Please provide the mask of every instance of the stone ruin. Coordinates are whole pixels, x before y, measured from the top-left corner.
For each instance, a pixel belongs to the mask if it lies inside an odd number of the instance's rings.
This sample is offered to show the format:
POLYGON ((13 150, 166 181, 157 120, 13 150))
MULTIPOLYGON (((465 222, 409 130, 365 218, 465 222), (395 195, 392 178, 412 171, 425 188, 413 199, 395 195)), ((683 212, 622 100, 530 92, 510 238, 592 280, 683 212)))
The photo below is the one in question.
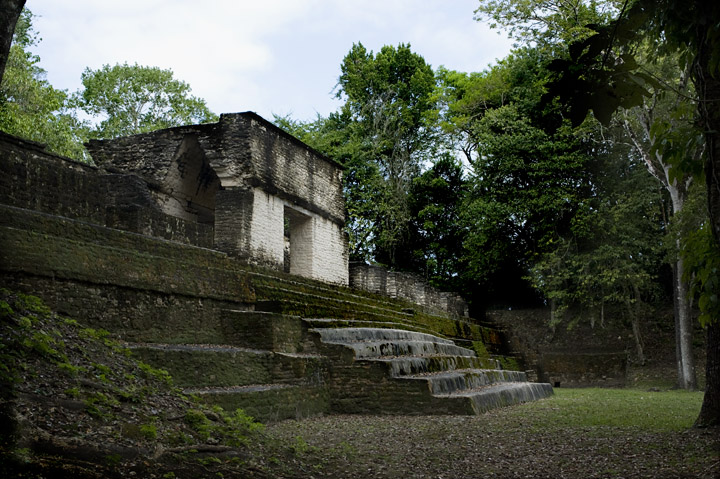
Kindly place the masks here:
MULTIPOLYGON (((137 176, 146 186, 145 196, 153 199, 155 208, 197 228, 201 232, 192 243, 222 251, 251 263, 330 283, 348 285, 348 249, 346 235, 343 231, 345 216, 342 188, 342 166, 323 156, 254 113, 223 114, 217 123, 179 127, 110 140, 91 140, 87 146, 94 161, 106 171, 137 176)), ((120 223, 136 214, 139 209, 126 206, 118 211, 120 223)))
POLYGON ((223 114, 218 123, 178 127, 119 139, 89 142, 88 149, 98 166, 79 164, 45 151, 44 146, 0 133, 0 286, 39 296, 56 312, 78 319, 84 326, 108 330, 144 361, 169 371, 178 387, 228 409, 241 408, 263 421, 332 413, 412 414, 478 414, 492 408, 548 397, 552 392, 551 384, 530 382, 519 351, 512 351, 501 330, 469 319, 465 302, 430 289, 415 277, 361 264, 349 271, 342 190, 342 167, 253 113, 223 114))

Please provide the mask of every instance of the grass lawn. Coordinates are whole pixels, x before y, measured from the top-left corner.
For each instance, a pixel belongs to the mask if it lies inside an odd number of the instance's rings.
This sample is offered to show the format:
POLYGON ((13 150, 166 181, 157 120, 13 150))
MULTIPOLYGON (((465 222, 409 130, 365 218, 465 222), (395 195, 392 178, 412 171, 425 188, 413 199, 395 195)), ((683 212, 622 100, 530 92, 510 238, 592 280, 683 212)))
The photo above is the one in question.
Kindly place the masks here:
POLYGON ((293 445, 294 455, 283 462, 286 469, 278 474, 294 477, 399 478, 661 478, 720 478, 720 447, 718 430, 699 430, 691 428, 701 406, 702 393, 679 391, 653 392, 629 389, 557 389, 553 398, 494 411, 478 416, 331 416, 298 421, 287 421, 269 426, 267 433, 293 445))

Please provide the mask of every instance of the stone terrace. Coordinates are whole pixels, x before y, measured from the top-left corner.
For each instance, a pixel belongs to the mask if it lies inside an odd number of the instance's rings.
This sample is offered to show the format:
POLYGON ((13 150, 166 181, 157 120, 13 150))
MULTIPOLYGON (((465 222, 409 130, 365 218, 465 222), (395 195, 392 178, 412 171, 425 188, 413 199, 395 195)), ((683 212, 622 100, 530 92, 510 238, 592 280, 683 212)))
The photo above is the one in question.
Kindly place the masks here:
POLYGON ((151 227, 143 233, 127 231, 117 222, 116 205, 107 203, 107 182, 114 184, 116 197, 140 191, 131 176, 109 174, 47 154, 37 145, 0 135, 0 285, 41 296, 54 310, 74 317, 86 325, 109 330, 146 361, 169 370, 179 387, 228 408, 242 407, 251 414, 266 421, 328 413, 474 414, 490 408, 544 397, 552 393, 550 386, 527 382, 516 358, 508 357, 500 331, 468 320, 433 314, 416 309, 410 303, 249 264, 223 252, 191 244, 204 233, 197 225, 168 215, 139 200, 132 204, 151 227))

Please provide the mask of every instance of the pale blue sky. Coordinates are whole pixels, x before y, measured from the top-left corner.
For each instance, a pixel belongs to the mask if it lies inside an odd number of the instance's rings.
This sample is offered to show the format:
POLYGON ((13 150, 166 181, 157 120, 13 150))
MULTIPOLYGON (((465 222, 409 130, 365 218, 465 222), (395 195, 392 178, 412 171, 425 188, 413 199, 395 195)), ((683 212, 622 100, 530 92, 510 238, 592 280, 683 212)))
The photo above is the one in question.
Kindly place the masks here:
POLYGON ((81 0, 27 0, 27 6, 38 16, 34 25, 43 40, 35 51, 41 58, 41 66, 47 70, 47 78, 53 86, 73 92, 80 87, 80 76, 85 67, 96 69, 103 65, 127 62, 172 69, 176 77, 189 83, 194 95, 205 99, 215 113, 252 110, 269 120, 274 113, 304 120, 314 119, 317 113, 326 115, 337 108, 332 92, 340 72, 340 63, 354 42, 361 42, 370 50, 377 51, 384 45, 408 43, 435 68, 441 65, 459 71, 480 71, 509 53, 511 43, 507 37, 472 19, 477 0, 81 0))

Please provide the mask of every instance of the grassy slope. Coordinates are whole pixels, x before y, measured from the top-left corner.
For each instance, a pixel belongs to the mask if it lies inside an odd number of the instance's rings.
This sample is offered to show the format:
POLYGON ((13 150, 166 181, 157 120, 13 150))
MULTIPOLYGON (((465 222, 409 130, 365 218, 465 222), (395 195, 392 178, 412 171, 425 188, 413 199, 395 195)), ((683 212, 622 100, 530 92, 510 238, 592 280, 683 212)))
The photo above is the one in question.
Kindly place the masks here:
POLYGON ((38 298, 0 289, 0 466, 0 477, 72 477, 76 479, 102 477, 126 477, 131 471, 140 477, 200 477, 225 473, 227 477, 266 477, 271 467, 264 462, 264 457, 283 451, 266 451, 267 441, 262 432, 263 427, 239 410, 233 414, 208 407, 174 387, 167 372, 153 368, 134 359, 129 351, 111 339, 107 332, 83 327, 73 320, 54 314, 38 298))

